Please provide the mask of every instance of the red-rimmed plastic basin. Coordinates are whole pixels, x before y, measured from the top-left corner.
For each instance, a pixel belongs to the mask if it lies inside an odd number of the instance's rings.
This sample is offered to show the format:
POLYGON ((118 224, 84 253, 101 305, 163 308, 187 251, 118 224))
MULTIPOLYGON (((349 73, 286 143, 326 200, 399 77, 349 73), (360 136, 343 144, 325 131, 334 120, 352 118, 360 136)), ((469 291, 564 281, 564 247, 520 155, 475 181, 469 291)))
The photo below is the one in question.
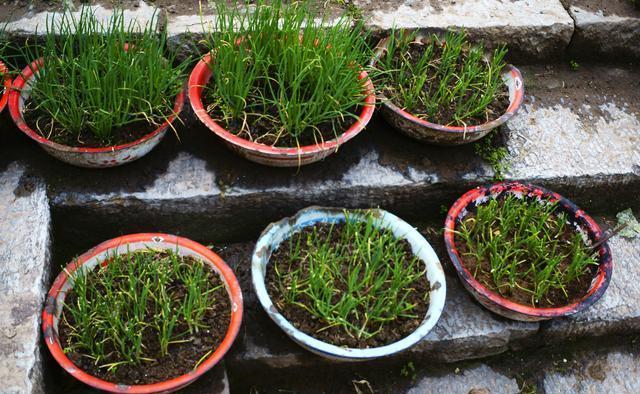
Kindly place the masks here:
POLYGON ((136 160, 145 155, 155 147, 166 134, 171 124, 181 111, 184 103, 184 92, 182 91, 177 95, 172 115, 159 127, 155 130, 141 138, 132 142, 115 146, 97 148, 71 147, 53 142, 45 138, 31 128, 23 119, 24 103, 30 93, 30 84, 34 83, 34 72, 37 72, 42 65, 41 58, 25 68, 20 76, 15 79, 9 97, 9 107, 10 113, 17 127, 28 136, 37 142, 48 153, 60 160, 79 167, 96 168, 103 168, 119 166, 136 160))
POLYGON ((599 265, 597 273, 587 294, 581 299, 569 305, 555 308, 536 308, 516 303, 509 300, 488 289, 476 280, 471 272, 465 267, 455 244, 455 229, 460 220, 475 206, 482 204, 489 198, 495 198, 506 193, 532 197, 554 202, 558 202, 558 208, 567 213, 569 217, 585 231, 591 242, 595 243, 602 239, 603 234, 597 223, 581 209, 572 202, 558 194, 540 187, 516 182, 494 184, 487 187, 480 187, 470 190, 456 201, 450 209, 446 218, 444 238, 448 254, 465 288, 486 308, 502 316, 516 320, 525 321, 539 321, 568 315, 581 311, 595 303, 605 292, 611 279, 613 265, 611 251, 606 241, 598 247, 599 265))
POLYGON ((0 75, 3 79, 3 83, 4 91, 0 99, 0 113, 4 109, 8 101, 9 94, 11 89, 12 79, 11 81, 11 76, 8 69, 3 62, 0 62, 0 75))
MULTIPOLYGON (((522 76, 519 70, 511 65, 507 65, 502 77, 509 91, 509 99, 510 103, 505 113, 496 119, 480 125, 456 126, 447 126, 434 123, 417 117, 393 104, 390 100, 379 93, 378 98, 381 103, 381 111, 384 119, 396 129, 404 134, 421 142, 438 145, 449 146, 459 145, 477 141, 488 134, 492 130, 506 122, 515 115, 522 103, 524 96, 524 86, 522 76)), ((369 63, 374 67, 378 60, 385 52, 389 38, 388 37, 381 40, 378 44, 374 58, 369 63)))
POLYGON ((371 118, 374 110, 375 98, 373 85, 366 72, 362 71, 359 76, 360 79, 366 79, 367 98, 359 117, 345 132, 334 139, 317 144, 299 147, 287 148, 276 147, 253 142, 239 137, 229 132, 211 118, 204 107, 202 99, 202 92, 211 77, 212 72, 210 68, 211 54, 207 54, 195 66, 190 76, 188 89, 191 105, 196 115, 202 123, 222 139, 234 151, 249 160, 265 165, 279 167, 295 167, 319 161, 337 151, 338 147, 350 140, 362 131, 371 118))
POLYGON ((63 369, 82 382, 95 388, 115 393, 147 393, 170 392, 180 389, 193 382, 213 367, 229 349, 237 336, 241 323, 243 311, 243 302, 241 290, 236 277, 230 267, 216 254, 204 246, 191 240, 173 235, 154 233, 142 233, 118 237, 102 243, 86 252, 68 265, 65 270, 70 273, 75 272, 80 266, 92 267, 103 262, 114 253, 124 253, 146 247, 177 250, 178 254, 195 256, 211 266, 214 271, 219 274, 224 283, 231 302, 231 314, 230 323, 223 341, 213 353, 192 372, 163 382, 145 385, 128 385, 108 382, 88 374, 74 365, 61 348, 58 336, 58 320, 61 313, 67 290, 72 286, 64 270, 55 280, 48 294, 42 317, 42 328, 46 344, 53 356, 63 369))

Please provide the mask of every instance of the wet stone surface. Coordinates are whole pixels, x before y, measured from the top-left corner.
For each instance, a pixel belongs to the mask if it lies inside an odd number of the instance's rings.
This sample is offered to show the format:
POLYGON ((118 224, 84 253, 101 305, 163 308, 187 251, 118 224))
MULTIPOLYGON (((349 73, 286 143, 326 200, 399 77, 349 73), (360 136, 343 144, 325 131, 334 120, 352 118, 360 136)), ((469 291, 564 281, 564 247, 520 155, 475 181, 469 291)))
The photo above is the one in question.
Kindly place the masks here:
POLYGON ((42 365, 40 350, 40 317, 42 304, 46 294, 50 259, 50 214, 44 185, 41 179, 28 177, 22 164, 14 163, 0 170, 0 279, 0 313, 3 317, 0 322, 0 381, 2 381, 2 392, 19 394, 40 393, 44 391, 42 365))
POLYGON ((567 371, 547 371, 544 377, 543 384, 546 393, 567 393, 584 394, 602 392, 622 394, 640 393, 640 356, 636 352, 618 351, 607 353, 583 352, 573 361, 577 366, 567 371))

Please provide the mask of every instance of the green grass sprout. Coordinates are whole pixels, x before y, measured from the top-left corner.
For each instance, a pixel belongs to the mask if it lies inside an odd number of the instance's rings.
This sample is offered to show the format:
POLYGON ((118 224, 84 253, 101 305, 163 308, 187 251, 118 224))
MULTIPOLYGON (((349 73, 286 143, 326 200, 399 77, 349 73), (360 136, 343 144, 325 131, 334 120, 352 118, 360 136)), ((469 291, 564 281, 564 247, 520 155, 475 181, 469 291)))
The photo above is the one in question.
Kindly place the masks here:
POLYGON ((100 265, 92 271, 79 270, 69 274, 74 287, 65 300, 60 323, 68 327, 70 333, 64 349, 65 353, 74 352, 91 360, 94 364, 111 372, 123 367, 153 362, 167 355, 172 344, 192 341, 195 333, 207 329, 205 316, 219 297, 227 297, 223 284, 214 286, 210 279, 215 274, 200 260, 183 258, 170 250, 143 249, 109 257, 109 265, 100 265), (152 354, 149 350, 151 342, 159 344, 160 353, 152 354))
POLYGON ((586 278, 590 280, 591 268, 598 264, 594 253, 586 243, 582 233, 572 226, 566 213, 558 212, 557 203, 545 203, 538 201, 530 201, 510 194, 503 198, 493 199, 477 207, 476 213, 460 221, 457 231, 464 261, 472 261, 477 263, 471 273, 485 285, 504 295, 509 295, 515 292, 526 294, 532 306, 552 304, 552 300, 547 299, 550 293, 559 294, 568 299, 567 286, 573 282, 586 278), (480 262, 488 262, 489 269, 485 268, 480 262))
POLYGON ((209 113, 233 132, 251 141, 280 146, 297 146, 308 143, 319 143, 327 138, 334 138, 344 131, 342 123, 357 118, 356 110, 364 103, 366 96, 364 81, 358 79, 360 65, 365 64, 368 54, 362 21, 351 24, 351 18, 343 17, 331 23, 310 9, 308 3, 296 2, 284 6, 281 2, 266 3, 260 0, 248 10, 248 5, 242 10, 223 1, 216 2, 216 17, 213 25, 208 29, 206 42, 212 55, 212 78, 205 92, 209 113))
POLYGON ((375 84, 388 100, 418 117, 437 123, 446 125, 467 126, 470 121, 479 120, 486 122, 498 117, 488 108, 502 93, 504 86, 501 75, 505 64, 504 60, 507 50, 504 46, 495 49, 489 59, 485 59, 485 50, 482 44, 474 46, 469 43, 465 32, 449 32, 441 39, 433 34, 429 40, 421 40, 416 32, 409 32, 394 29, 391 33, 385 51, 375 64, 378 71, 375 84))
POLYGON ((45 137, 55 141, 73 139, 81 146, 88 137, 99 142, 100 146, 108 146, 120 141, 113 141, 113 131, 142 121, 157 127, 172 115, 176 97, 181 90, 188 61, 183 62, 174 67, 175 55, 166 52, 167 40, 166 29, 158 34, 155 29, 157 22, 156 15, 145 25, 134 20, 126 23, 123 10, 115 10, 107 21, 101 21, 89 7, 83 7, 78 17, 70 13, 55 14, 47 20, 43 44, 28 45, 24 54, 30 62, 43 57, 43 72, 37 72, 26 111, 37 113, 36 128, 45 137))
MULTIPOLYGON (((386 229, 379 229, 374 224, 375 218, 367 211, 363 221, 346 213, 346 220, 339 235, 334 239, 335 226, 331 225, 328 234, 321 234, 315 226, 312 232, 293 234, 288 241, 289 261, 274 266, 277 287, 282 297, 281 309, 288 305, 302 308, 325 324, 320 331, 337 325, 349 336, 359 339, 368 339, 379 333, 386 324, 400 318, 421 318, 414 313, 416 305, 408 300, 409 294, 416 292, 415 285, 417 281, 424 280, 426 269, 422 261, 414 255, 408 255, 403 242, 386 229)), ((428 302, 429 292, 420 295, 424 302, 428 302)))

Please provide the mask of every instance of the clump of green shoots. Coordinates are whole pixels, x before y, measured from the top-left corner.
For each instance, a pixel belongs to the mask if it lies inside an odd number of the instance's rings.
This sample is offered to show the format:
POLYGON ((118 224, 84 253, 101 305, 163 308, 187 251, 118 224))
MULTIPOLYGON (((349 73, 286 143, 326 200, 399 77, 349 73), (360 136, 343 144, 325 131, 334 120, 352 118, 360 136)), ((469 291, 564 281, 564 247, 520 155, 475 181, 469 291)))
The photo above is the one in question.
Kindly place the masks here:
POLYGON ((490 107, 504 92, 504 85, 501 74, 505 65, 504 58, 507 52, 505 47, 496 48, 489 60, 485 59, 485 50, 482 44, 474 46, 469 43, 465 32, 447 32, 443 40, 434 35, 427 39, 422 39, 417 32, 394 31, 390 35, 386 50, 378 60, 375 67, 379 70, 376 84, 387 99, 416 116, 437 124, 466 126, 475 121, 485 122, 497 118, 500 114, 492 113, 490 107))
POLYGON ((183 62, 174 67, 175 56, 166 52, 167 35, 165 30, 158 34, 155 29, 156 17, 144 24, 134 20, 127 23, 122 10, 116 10, 107 21, 99 20, 89 7, 83 7, 78 17, 68 13, 59 14, 47 19, 45 39, 43 45, 30 45, 26 52, 29 62, 43 58, 42 71, 37 71, 26 111, 33 111, 38 117, 35 121, 36 128, 44 137, 54 140, 68 140, 70 134, 80 146, 88 139, 99 141, 100 146, 108 146, 122 141, 114 141, 113 131, 133 124, 158 126, 172 115, 176 97, 181 90, 187 62, 183 62))
POLYGON ((307 143, 315 143, 335 137, 343 131, 342 123, 357 117, 356 110, 364 103, 366 96, 364 81, 358 78, 360 67, 366 60, 368 55, 362 21, 352 26, 349 18, 344 17, 330 24, 310 9, 307 3, 295 2, 285 6, 279 1, 268 3, 258 0, 250 11, 227 5, 225 1, 217 1, 215 23, 209 29, 206 41, 212 56, 211 68, 212 76, 205 92, 209 114, 231 131, 249 140, 270 145, 295 146, 307 143))
POLYGON ((65 353, 74 352, 89 360, 95 365, 109 372, 115 372, 118 368, 155 362, 169 353, 169 349, 173 344, 190 342, 198 331, 208 329, 207 316, 212 307, 223 297, 227 297, 224 287, 217 277, 212 282, 213 271, 200 260, 181 256, 170 250, 144 249, 108 257, 109 263, 89 271, 80 269, 69 275, 73 285, 71 292, 67 295, 61 317, 61 323, 69 329, 64 349, 65 353), (160 350, 152 354, 152 346, 160 350))
MULTIPOLYGON (((368 211, 362 219, 348 215, 340 231, 332 224, 327 232, 321 232, 317 226, 307 233, 299 232, 292 235, 288 241, 289 260, 274 265, 276 281, 275 285, 282 296, 282 303, 278 306, 281 310, 288 306, 299 307, 321 321, 324 326, 320 331, 333 327, 340 327, 346 335, 359 339, 368 339, 379 333, 386 324, 401 318, 420 318, 415 313, 416 304, 410 301, 409 295, 416 292, 415 285, 420 280, 426 281, 424 264, 420 259, 408 252, 405 245, 389 230, 377 228, 374 224, 375 218, 368 211)), ((418 295, 424 302, 428 303, 429 291, 418 295)))
POLYGON ((494 173, 493 178, 498 181, 503 180, 506 172, 510 170, 510 164, 507 160, 509 153, 506 147, 502 146, 497 146, 496 143, 497 131, 492 131, 491 133, 479 141, 475 142, 474 147, 475 153, 481 158, 490 164, 494 173))
POLYGON ((518 293, 525 295, 533 306, 545 305, 556 306, 554 300, 548 299, 549 294, 562 295, 566 301, 571 301, 568 286, 578 280, 590 282, 591 278, 590 268, 598 264, 593 251, 585 242, 583 234, 570 224, 568 215, 563 212, 558 212, 557 203, 548 203, 520 198, 511 193, 503 198, 491 199, 486 203, 478 206, 475 213, 460 221, 456 233, 459 237, 463 261, 476 264, 471 273, 486 286, 504 295, 511 295, 518 293))

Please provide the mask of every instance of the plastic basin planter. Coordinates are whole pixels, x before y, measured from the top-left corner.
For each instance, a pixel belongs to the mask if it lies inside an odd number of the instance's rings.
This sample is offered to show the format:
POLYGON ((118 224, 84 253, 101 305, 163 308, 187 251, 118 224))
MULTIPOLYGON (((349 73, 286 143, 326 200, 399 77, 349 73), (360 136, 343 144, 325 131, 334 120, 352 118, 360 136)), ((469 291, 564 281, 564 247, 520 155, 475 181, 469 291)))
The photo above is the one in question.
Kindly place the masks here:
MULTIPOLYGON (((396 342, 384 346, 364 349, 346 348, 327 343, 312 337, 295 328, 275 307, 267 291, 265 281, 266 269, 273 251, 294 232, 317 223, 328 223, 343 222, 345 219, 343 210, 335 208, 309 207, 298 212, 295 216, 270 224, 262 233, 256 245, 251 261, 252 279, 253 285, 260 303, 269 316, 290 338, 309 351, 329 359, 347 361, 360 361, 392 355, 413 346, 425 337, 438 321, 444 307, 446 292, 446 283, 444 273, 437 256, 431 246, 415 228, 392 214, 378 209, 376 225, 389 229, 398 237, 407 240, 414 254, 420 258, 426 266, 426 275, 431 285, 429 308, 420 326, 408 336, 396 342)), ((356 211, 350 213, 356 216, 356 211)))
POLYGON ((29 126, 24 119, 24 103, 30 97, 31 86, 35 81, 34 72, 37 72, 42 65, 42 60, 37 60, 23 70, 22 74, 15 79, 9 97, 9 108, 12 118, 19 129, 36 142, 49 154, 62 161, 79 167, 96 168, 103 168, 119 166, 136 160, 145 155, 155 147, 166 134, 171 124, 176 118, 182 109, 184 101, 184 92, 180 92, 177 96, 173 110, 174 114, 155 130, 139 139, 125 144, 114 146, 96 148, 72 147, 56 143, 45 138, 29 126))
MULTIPOLYGON (((505 113, 496 119, 480 125, 460 126, 447 126, 434 123, 419 118, 393 104, 390 100, 382 94, 378 94, 378 99, 381 103, 381 111, 385 120, 400 132, 412 138, 425 143, 447 146, 466 144, 476 141, 487 135, 492 130, 506 122, 515 115, 522 103, 524 96, 524 88, 523 81, 520 71, 512 65, 507 65, 502 77, 509 91, 509 105, 505 113)), ((369 63, 374 67, 378 60, 385 52, 389 37, 381 40, 377 45, 374 58, 369 63)), ((427 38, 419 38, 425 42, 427 38)))
POLYGON ((213 367, 229 349, 238 334, 243 314, 243 300, 239 284, 233 272, 219 256, 204 246, 188 239, 172 235, 153 233, 143 233, 118 237, 105 242, 89 250, 67 266, 66 270, 71 273, 79 269, 88 270, 103 262, 114 253, 125 253, 145 248, 170 249, 181 255, 196 257, 208 264, 220 277, 224 283, 231 302, 231 312, 230 323, 225 336, 217 349, 192 372, 163 382, 144 385, 127 385, 108 382, 88 374, 75 366, 62 350, 58 336, 58 325, 66 293, 73 285, 64 271, 56 278, 48 294, 42 317, 42 328, 46 344, 56 361, 70 374, 87 385, 105 391, 117 393, 146 393, 171 392, 184 387, 193 382, 213 367))
POLYGON ((230 149, 249 160, 265 165, 279 167, 295 167, 319 161, 336 152, 339 147, 353 138, 362 131, 371 118, 374 110, 375 100, 373 85, 366 72, 362 71, 358 79, 366 79, 366 88, 368 95, 359 117, 345 132, 336 138, 319 144, 297 147, 277 147, 253 142, 239 137, 228 131, 209 116, 202 100, 202 93, 211 77, 210 64, 212 60, 211 54, 207 54, 197 63, 190 76, 188 89, 191 105, 196 115, 204 125, 221 138, 230 149))
POLYGON ((0 99, 0 113, 4 109, 8 101, 8 99, 11 88, 12 81, 11 80, 11 76, 8 69, 3 62, 0 62, 0 78, 2 78, 3 88, 4 90, 0 99))
POLYGON ((497 198, 507 193, 554 202, 558 202, 558 208, 567 213, 569 218, 573 218, 573 224, 579 226, 593 244, 602 239, 603 234, 597 223, 581 209, 567 199, 556 193, 547 190, 541 187, 513 182, 496 184, 486 187, 480 187, 470 190, 456 201, 450 209, 446 218, 444 238, 447 250, 454 267, 464 286, 484 307, 502 316, 519 321, 539 321, 569 315, 584 310, 596 302, 605 292, 611 279, 612 271, 612 257, 610 249, 606 241, 598 247, 599 263, 598 270, 586 295, 576 302, 565 306, 552 308, 537 308, 513 302, 488 289, 475 279, 472 273, 465 267, 455 243, 455 230, 460 220, 466 216, 474 207, 482 204, 491 198, 497 198))

